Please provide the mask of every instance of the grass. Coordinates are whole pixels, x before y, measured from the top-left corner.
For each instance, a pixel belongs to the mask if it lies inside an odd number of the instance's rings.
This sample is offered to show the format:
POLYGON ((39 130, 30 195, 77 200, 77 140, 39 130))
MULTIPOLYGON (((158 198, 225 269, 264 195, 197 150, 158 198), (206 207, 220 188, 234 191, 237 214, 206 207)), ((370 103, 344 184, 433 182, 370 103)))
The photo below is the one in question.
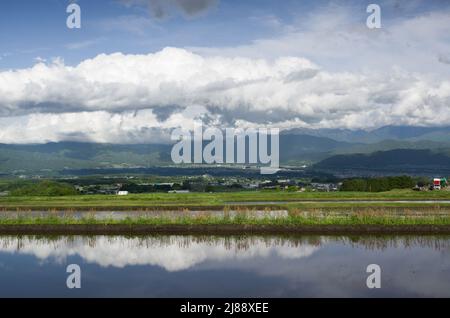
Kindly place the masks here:
MULTIPOLYGON (((277 214, 277 217, 261 217, 261 213, 255 209, 241 208, 236 210, 224 209, 223 214, 204 212, 192 214, 187 211, 181 211, 175 214, 162 214, 155 216, 152 212, 142 213, 132 213, 122 219, 96 219, 96 213, 86 213, 81 217, 71 213, 54 213, 42 214, 38 216, 24 212, 13 213, 9 212, 2 212, 0 219, 0 225, 131 225, 187 225, 191 226, 200 225, 256 225, 279 226, 322 225, 382 225, 386 226, 393 225, 450 225, 450 210, 433 208, 415 209, 370 208, 364 209, 305 209, 291 206, 285 213, 277 214)), ((272 212, 269 208, 264 212, 272 212)))
MULTIPOLYGON (((8 196, 0 198, 0 210, 52 209, 91 209, 95 210, 118 209, 175 208, 187 208, 191 207, 200 208, 222 208, 226 206, 239 206, 239 202, 272 201, 276 204, 267 204, 267 206, 286 206, 295 205, 302 206, 333 207, 372 206, 378 203, 320 202, 325 200, 330 201, 361 200, 387 201, 402 200, 450 200, 450 191, 417 192, 410 190, 394 190, 387 192, 374 193, 358 192, 332 192, 328 193, 310 192, 300 193, 296 192, 274 191, 235 192, 227 193, 198 193, 176 194, 163 193, 135 194, 127 196, 103 195, 85 195, 54 197, 37 196, 21 197, 8 196), (283 204, 279 201, 291 201, 283 204), (316 201, 310 203, 300 201, 316 201)), ((388 206, 424 206, 424 204, 411 202, 407 203, 393 203, 381 203, 377 205, 388 206)), ((443 206, 450 204, 439 204, 443 206)))
POLYGON ((278 219, 266 218, 260 219, 250 218, 243 215, 235 218, 222 218, 209 216, 199 217, 157 218, 129 218, 122 220, 99 220, 92 218, 77 219, 68 217, 63 218, 53 217, 35 218, 25 217, 2 219, 0 221, 0 225, 131 225, 157 225, 161 226, 168 225, 184 225, 188 226, 203 225, 255 225, 278 226, 326 225, 352 225, 350 226, 365 225, 398 226, 399 225, 409 226, 416 225, 450 225, 450 216, 436 216, 414 217, 403 216, 369 215, 355 214, 350 216, 311 216, 291 215, 286 218, 278 219))
POLYGON ((396 202, 377 202, 375 201, 414 200, 450 200, 450 191, 416 192, 409 190, 396 190, 380 193, 342 192, 325 193, 309 192, 304 193, 277 191, 265 191, 222 193, 197 193, 179 194, 157 193, 123 196, 107 195, 85 195, 61 197, 0 197, 0 210, 5 214, 0 220, 0 225, 152 225, 256 225, 279 226, 324 225, 345 225, 349 226, 366 225, 392 226, 405 225, 450 225, 450 204, 427 204, 415 202, 400 203, 396 202), (106 211, 115 210, 150 211, 146 216, 138 215, 120 220, 98 220, 93 215, 83 218, 75 218, 69 213, 78 210, 106 211), (283 209, 289 212, 286 218, 258 218, 249 217, 247 211, 257 210, 283 209), (183 215, 183 209, 195 209, 200 210, 217 209, 225 211, 225 217, 205 214, 198 217, 183 215), (21 211, 54 211, 63 210, 70 211, 61 218, 51 213, 44 217, 32 217, 21 211), (157 209, 180 210, 178 217, 151 217, 151 211, 157 209), (270 201, 274 202, 258 206, 246 205, 239 206, 239 202, 254 202, 257 201, 265 202, 270 201), (239 212, 233 219, 226 212, 231 210, 239 212), (375 202, 345 202, 350 200, 372 200, 375 202), (14 216, 7 211, 19 211, 14 216))

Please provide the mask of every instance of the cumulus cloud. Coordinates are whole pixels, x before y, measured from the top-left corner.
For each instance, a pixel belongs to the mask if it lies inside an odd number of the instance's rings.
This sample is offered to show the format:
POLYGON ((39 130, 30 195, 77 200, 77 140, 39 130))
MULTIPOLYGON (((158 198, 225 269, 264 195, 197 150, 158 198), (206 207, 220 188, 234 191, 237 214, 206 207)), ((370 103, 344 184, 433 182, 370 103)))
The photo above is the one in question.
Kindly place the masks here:
MULTIPOLYGON (((304 58, 281 58, 273 62, 261 59, 255 60, 244 58, 223 58, 219 57, 205 58, 182 49, 167 48, 154 54, 142 55, 125 55, 120 53, 108 55, 100 55, 93 59, 87 60, 75 67, 66 66, 59 60, 49 64, 39 63, 32 68, 0 73, 0 113, 5 116, 34 112, 54 112, 79 111, 94 111, 99 110, 118 111, 177 105, 185 107, 197 104, 214 107, 227 108, 249 107, 257 101, 258 97, 254 96, 254 90, 272 82, 286 90, 289 86, 315 77, 318 67, 304 58)), ((273 107, 279 103, 275 100, 269 100, 264 103, 273 107)))
POLYGON ((2 128, 0 132, 0 142, 10 144, 35 143, 43 143, 59 141, 69 141, 130 144, 135 143, 171 143, 170 136, 174 127, 179 127, 181 123, 186 127, 193 127, 196 120, 200 119, 208 112, 201 107, 188 107, 182 111, 162 116, 157 109, 146 109, 134 111, 127 111, 114 113, 103 111, 60 113, 35 113, 21 116, 7 117, 0 117, 0 124, 2 128))
MULTIPOLYGON (((69 140, 107 142, 166 142, 169 130, 191 123, 194 118, 207 119, 209 124, 224 127, 254 127, 269 126, 283 129, 298 128, 330 128, 371 129, 386 125, 423 125, 428 126, 447 125, 450 121, 450 70, 447 66, 450 49, 450 12, 444 9, 413 14, 417 5, 403 9, 412 14, 396 19, 384 20, 382 30, 369 30, 356 13, 358 9, 332 4, 310 12, 288 25, 277 19, 277 28, 281 33, 275 37, 259 39, 245 45, 220 48, 215 47, 179 48, 170 47, 148 54, 102 54, 73 66, 65 65, 61 59, 50 62, 40 60, 31 68, 0 71, 0 142, 19 143, 69 140)), ((164 1, 163 16, 174 10, 194 15, 210 8, 216 1, 172 1, 164 1)), ((143 28, 158 25, 149 18, 143 18, 130 28, 139 33, 143 28)), ((129 6, 163 5, 163 1, 127 0, 125 4, 129 6)), ((397 6, 397 1, 386 0, 383 5, 397 6)), ((127 23, 128 19, 120 20, 116 23, 127 23)), ((361 13, 364 18, 367 13, 362 9, 361 13)))
POLYGON ((189 17, 196 16, 203 13, 218 4, 218 0, 121 0, 122 3, 127 6, 144 6, 148 7, 150 11, 155 18, 161 19, 171 15, 172 12, 181 12, 184 16, 189 17))
POLYGON ((447 124, 450 120, 450 81, 418 73, 412 73, 398 68, 377 72, 329 72, 307 59, 299 57, 283 57, 274 59, 203 56, 179 48, 167 48, 155 53, 146 55, 103 54, 74 66, 66 66, 60 59, 49 63, 39 63, 31 68, 0 72, 0 109, 2 128, 0 142, 55 141, 73 138, 83 138, 95 141, 113 142, 146 139, 155 133, 155 129, 168 129, 187 124, 184 115, 199 105, 205 114, 217 125, 272 125, 289 128, 298 127, 321 128, 372 128, 388 124, 433 125, 447 124), (156 113, 164 113, 164 109, 169 110, 162 122, 156 113), (175 114, 169 114, 172 109, 178 110, 175 114))

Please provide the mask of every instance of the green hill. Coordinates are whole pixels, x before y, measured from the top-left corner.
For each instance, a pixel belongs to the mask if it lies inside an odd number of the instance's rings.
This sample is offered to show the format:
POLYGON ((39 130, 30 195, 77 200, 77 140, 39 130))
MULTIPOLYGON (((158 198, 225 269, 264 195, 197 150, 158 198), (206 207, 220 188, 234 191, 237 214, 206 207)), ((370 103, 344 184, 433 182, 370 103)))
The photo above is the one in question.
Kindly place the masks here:
POLYGON ((437 173, 450 171, 450 155, 448 150, 430 150, 424 149, 420 150, 412 149, 397 149, 386 151, 380 151, 368 154, 358 154, 336 155, 326 159, 313 166, 317 169, 326 170, 331 170, 335 172, 353 171, 382 172, 407 173, 437 173))

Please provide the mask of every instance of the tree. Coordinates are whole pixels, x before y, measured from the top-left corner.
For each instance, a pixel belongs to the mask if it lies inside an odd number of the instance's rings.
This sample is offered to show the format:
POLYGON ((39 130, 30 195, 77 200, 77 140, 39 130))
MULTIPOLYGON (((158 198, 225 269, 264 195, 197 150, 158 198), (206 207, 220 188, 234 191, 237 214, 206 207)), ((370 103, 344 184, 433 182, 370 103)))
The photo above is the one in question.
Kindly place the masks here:
POLYGON ((12 191, 11 194, 13 196, 63 196, 76 195, 80 193, 70 184, 55 182, 56 181, 45 180, 47 181, 42 181, 38 183, 29 184, 18 188, 12 191))

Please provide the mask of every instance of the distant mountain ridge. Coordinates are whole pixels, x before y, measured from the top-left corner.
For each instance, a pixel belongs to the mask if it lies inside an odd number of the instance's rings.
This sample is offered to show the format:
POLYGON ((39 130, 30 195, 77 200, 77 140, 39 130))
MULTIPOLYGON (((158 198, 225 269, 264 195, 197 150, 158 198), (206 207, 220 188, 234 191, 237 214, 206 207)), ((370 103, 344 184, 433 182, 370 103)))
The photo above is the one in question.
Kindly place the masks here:
MULTIPOLYGON (((65 142, 29 145, 12 145, 0 144, 0 173, 6 173, 17 170, 33 171, 48 170, 56 171, 66 169, 75 169, 143 167, 149 167, 173 164, 171 157, 172 145, 162 144, 134 144, 130 145, 65 142)), ((340 142, 327 138, 304 135, 282 135, 280 139, 280 158, 283 163, 291 162, 296 163, 314 162, 324 159, 338 149, 345 149, 354 145, 344 142, 340 142)), ((248 155, 248 144, 246 151, 248 155)))
POLYGON ((288 134, 305 134, 313 136, 330 138, 338 141, 354 143, 373 143, 380 142, 384 140, 408 140, 412 141, 423 140, 427 140, 441 142, 450 141, 450 126, 440 127, 401 126, 385 126, 380 128, 370 131, 360 129, 356 130, 344 129, 307 129, 300 128, 288 130, 283 133, 288 134))
POLYGON ((314 165, 314 168, 321 170, 330 171, 340 174, 351 172, 361 175, 362 174, 370 175, 375 172, 382 173, 394 172, 398 174, 404 173, 409 174, 433 174, 440 175, 450 173, 450 152, 448 149, 444 150, 412 149, 397 149, 386 151, 380 151, 368 154, 358 154, 336 155, 326 159, 314 165))
MULTIPOLYGON (((450 149, 450 138, 444 138, 450 135, 450 127, 422 127, 388 126, 370 132, 361 130, 353 131, 342 129, 325 129, 313 130, 297 129, 282 132, 280 136, 280 157, 282 165, 308 165, 317 164, 316 167, 338 170, 342 167, 358 169, 363 169, 369 165, 378 169, 385 167, 393 167, 397 159, 387 160, 378 151, 403 156, 406 150, 417 150, 409 153, 412 158, 423 157, 434 162, 436 155, 427 155, 422 151, 431 150, 433 154, 440 153, 445 155, 450 149), (372 161, 367 161, 369 154, 373 154, 372 161)), ((154 167, 173 164, 170 156, 172 145, 166 144, 132 144, 126 145, 71 142, 25 145, 16 145, 0 144, 0 173, 7 174, 12 173, 16 174, 33 172, 44 173, 61 171, 67 169, 128 168, 154 167)), ((439 160, 446 162, 442 156, 439 160)))

